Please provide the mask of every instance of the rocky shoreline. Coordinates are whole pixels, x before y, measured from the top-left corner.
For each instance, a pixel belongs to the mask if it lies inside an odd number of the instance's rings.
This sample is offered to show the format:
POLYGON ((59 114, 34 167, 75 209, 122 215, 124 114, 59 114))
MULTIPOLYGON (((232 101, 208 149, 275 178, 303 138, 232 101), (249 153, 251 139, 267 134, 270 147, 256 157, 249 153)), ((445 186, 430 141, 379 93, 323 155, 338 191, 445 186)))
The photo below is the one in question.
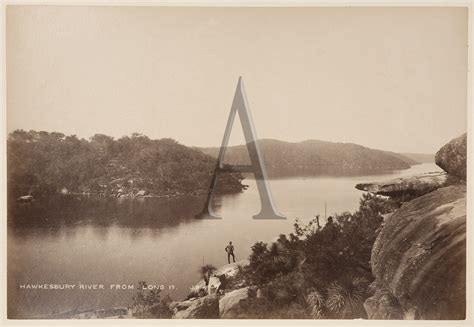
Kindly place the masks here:
POLYGON ((190 289, 190 294, 186 300, 173 302, 169 305, 173 313, 173 319, 222 319, 241 318, 245 311, 245 306, 248 299, 254 297, 258 297, 259 293, 257 289, 251 287, 245 286, 245 281, 242 276, 241 271, 250 262, 247 260, 240 261, 222 266, 215 271, 209 279, 208 284, 202 279, 190 289))

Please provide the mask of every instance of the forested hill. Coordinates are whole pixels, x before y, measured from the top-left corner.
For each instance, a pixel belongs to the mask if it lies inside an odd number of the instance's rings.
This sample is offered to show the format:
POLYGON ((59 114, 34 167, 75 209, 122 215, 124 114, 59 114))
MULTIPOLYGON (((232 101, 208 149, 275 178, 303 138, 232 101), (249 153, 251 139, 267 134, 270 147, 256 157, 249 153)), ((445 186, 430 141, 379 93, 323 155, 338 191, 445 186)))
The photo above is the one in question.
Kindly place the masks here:
MULTIPOLYGON (((304 176, 328 175, 335 176, 351 176, 373 174, 388 172, 395 170, 405 169, 420 162, 397 153, 372 149, 360 145, 349 143, 337 143, 315 140, 310 140, 297 143, 292 143, 269 139, 258 140, 260 149, 263 154, 269 177, 304 176)), ((248 148, 244 145, 227 147, 225 158, 225 162, 231 164, 249 164, 248 148)), ((203 152, 217 158, 220 148, 198 148, 203 152)))
MULTIPOLYGON (((207 192, 211 176, 215 166, 215 159, 197 150, 182 145, 171 139, 152 140, 140 134, 133 134, 116 140, 108 136, 98 134, 87 140, 54 132, 54 133, 16 130, 8 135, 7 146, 8 194, 15 197, 28 194, 39 196, 59 192, 83 192, 108 196, 136 196, 137 194, 174 195, 207 192)), ((222 192, 239 192, 244 188, 241 183, 242 177, 239 173, 221 174, 217 188, 222 192)))

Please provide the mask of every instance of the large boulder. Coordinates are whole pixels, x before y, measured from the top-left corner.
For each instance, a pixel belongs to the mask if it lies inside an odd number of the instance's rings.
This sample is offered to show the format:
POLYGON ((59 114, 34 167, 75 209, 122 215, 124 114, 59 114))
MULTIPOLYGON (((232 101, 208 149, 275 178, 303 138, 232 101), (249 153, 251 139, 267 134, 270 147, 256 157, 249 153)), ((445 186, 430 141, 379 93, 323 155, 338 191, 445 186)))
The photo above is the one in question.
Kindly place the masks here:
MULTIPOLYGON (((395 298, 402 309, 406 318, 435 319, 465 319, 466 304, 466 184, 459 184, 441 188, 405 203, 387 219, 374 244, 371 260, 372 270, 377 282, 395 298)), ((382 302, 386 300, 379 293, 379 300, 370 297, 365 307, 375 308, 377 312, 370 314, 374 317, 382 317, 386 314, 375 301, 382 302)))
POLYGON ((466 133, 452 140, 445 145, 436 153, 435 157, 435 161, 437 165, 450 174, 458 177, 466 181, 467 159, 467 135, 466 133))
POLYGON ((196 299, 197 298, 193 298, 188 300, 177 302, 171 302, 169 306, 175 315, 177 312, 185 310, 191 306, 196 299))
POLYGON ((406 200, 414 198, 433 191, 445 185, 449 181, 446 172, 439 171, 441 172, 432 172, 408 177, 393 179, 381 182, 363 183, 357 184, 355 187, 360 190, 366 191, 374 194, 393 197, 396 198, 402 198, 406 200))
POLYGON ((364 303, 364 307, 367 314, 367 319, 390 320, 399 320, 404 318, 404 314, 397 299, 387 290, 381 285, 376 285, 377 289, 373 295, 367 299, 364 303))
POLYGON ((221 318, 237 318, 240 312, 244 309, 243 307, 246 303, 249 297, 249 287, 238 289, 225 294, 219 301, 219 310, 221 318))
POLYGON ((211 276, 213 277, 210 277, 207 290, 207 294, 216 294, 219 290, 220 289, 222 284, 219 278, 217 277, 211 276))
POLYGON ((219 318, 219 300, 215 294, 191 300, 180 302, 176 302, 169 306, 174 311, 173 319, 215 319, 219 318))

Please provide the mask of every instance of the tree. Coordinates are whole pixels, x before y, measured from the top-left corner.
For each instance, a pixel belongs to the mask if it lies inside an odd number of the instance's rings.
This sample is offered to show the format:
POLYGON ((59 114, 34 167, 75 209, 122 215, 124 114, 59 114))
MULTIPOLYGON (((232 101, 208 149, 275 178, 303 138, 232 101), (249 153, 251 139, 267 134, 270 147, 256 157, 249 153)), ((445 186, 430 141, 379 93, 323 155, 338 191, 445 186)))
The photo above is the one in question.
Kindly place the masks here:
POLYGON ((138 283, 138 291, 132 300, 131 308, 134 316, 138 318, 171 318, 172 312, 169 306, 171 300, 169 296, 161 298, 160 293, 161 293, 160 289, 154 289, 146 291, 147 289, 147 284, 144 280, 138 283))
MULTIPOLYGON (((126 136, 116 140, 108 135, 96 134, 88 140, 78 139, 75 135, 67 136, 61 133, 55 133, 17 130, 9 134, 7 143, 8 195, 14 198, 31 193, 36 197, 47 197, 65 188, 72 192, 86 192, 101 195, 117 196, 120 189, 128 194, 143 190, 159 195, 173 195, 195 193, 207 191, 210 181, 209 171, 215 167, 215 159, 195 149, 189 148, 171 139, 151 140, 145 136, 135 133, 130 137, 126 136)), ((230 174, 223 174, 218 183, 218 189, 222 192, 240 192, 246 187, 240 182, 244 179, 238 172, 230 174)))

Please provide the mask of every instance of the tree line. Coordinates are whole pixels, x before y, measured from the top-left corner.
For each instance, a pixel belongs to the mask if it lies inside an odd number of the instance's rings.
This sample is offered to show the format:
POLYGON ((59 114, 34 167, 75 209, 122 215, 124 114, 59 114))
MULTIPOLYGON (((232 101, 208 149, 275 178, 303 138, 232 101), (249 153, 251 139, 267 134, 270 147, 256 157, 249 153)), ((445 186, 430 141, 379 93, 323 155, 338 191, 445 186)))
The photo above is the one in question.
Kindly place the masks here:
MULTIPOLYGON (((8 135, 7 144, 8 196, 16 197, 24 195, 45 196, 58 192, 69 193, 73 192, 110 196, 132 196, 137 194, 174 195, 206 192, 216 163, 215 159, 197 150, 182 145, 170 138, 154 140, 137 133, 117 139, 103 134, 96 134, 88 140, 71 135, 67 136, 57 132, 16 130, 8 135)), ((217 188, 221 192, 238 192, 246 188, 242 183, 243 177, 239 172, 228 174, 220 174, 217 188)))

